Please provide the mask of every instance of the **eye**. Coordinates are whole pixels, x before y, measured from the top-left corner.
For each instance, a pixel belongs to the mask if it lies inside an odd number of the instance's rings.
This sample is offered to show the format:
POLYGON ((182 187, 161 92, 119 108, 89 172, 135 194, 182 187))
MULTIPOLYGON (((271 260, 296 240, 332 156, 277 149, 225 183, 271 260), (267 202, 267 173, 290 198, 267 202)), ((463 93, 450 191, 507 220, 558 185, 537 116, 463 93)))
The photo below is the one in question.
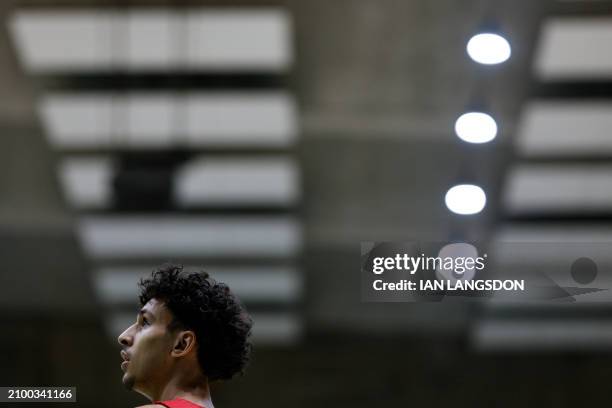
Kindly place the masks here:
POLYGON ((137 326, 142 327, 150 325, 149 321, 142 315, 139 315, 136 322, 137 326))

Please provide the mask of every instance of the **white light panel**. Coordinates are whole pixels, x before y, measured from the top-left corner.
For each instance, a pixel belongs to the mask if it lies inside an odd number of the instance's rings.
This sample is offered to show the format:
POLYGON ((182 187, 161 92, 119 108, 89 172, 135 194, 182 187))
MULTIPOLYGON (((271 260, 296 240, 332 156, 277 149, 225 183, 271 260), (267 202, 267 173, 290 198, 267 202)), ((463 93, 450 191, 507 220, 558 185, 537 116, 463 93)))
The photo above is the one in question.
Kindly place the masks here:
POLYGON ((297 255, 301 245, 301 238, 299 224, 296 219, 288 216, 250 217, 198 217, 194 216, 154 217, 144 216, 93 216, 81 218, 78 223, 78 233, 86 254, 93 258, 170 257, 190 256, 194 257, 213 256, 230 256, 238 258, 242 256, 289 257, 297 255))
POLYGON ((574 102, 559 102, 533 102, 528 104, 522 116, 518 136, 517 146, 521 155, 526 156, 555 157, 573 155, 587 155, 591 156, 608 155, 612 154, 612 139, 609 134, 612 127, 612 104, 603 102, 586 101, 574 102))
POLYGON ((282 10, 271 10, 251 11, 246 10, 234 11, 195 11, 188 13, 187 21, 188 33, 189 64, 196 67, 203 66, 224 69, 247 66, 254 69, 265 70, 278 70, 285 69, 290 66, 292 58, 291 45, 291 27, 288 14, 282 10))
POLYGON ((229 158, 202 158, 189 162, 177 170, 174 186, 174 200, 179 206, 189 207, 207 204, 219 204, 228 206, 265 204, 288 205, 294 204, 299 197, 298 167, 296 162, 288 158, 267 158, 251 159, 229 158))
POLYGON ((97 157, 91 158, 74 158, 66 159, 60 162, 58 171, 60 182, 64 191, 64 195, 72 207, 79 208, 103 208, 110 205, 113 198, 112 185, 111 181, 115 170, 113 161, 109 158, 97 157))
POLYGON ((165 11, 161 9, 143 9, 130 11, 72 10, 55 11, 43 10, 21 10, 11 17, 10 26, 20 58, 28 70, 35 72, 74 71, 106 71, 116 69, 181 70, 206 69, 240 71, 248 70, 281 71, 289 68, 293 60, 290 15, 280 8, 231 10, 196 9, 176 11, 165 11))
POLYGON ((472 334, 472 342, 477 349, 489 351, 495 351, 504 350, 508 351, 541 350, 565 350, 570 349, 575 350, 610 349, 612 342, 612 327, 607 320, 592 320, 586 319, 570 322, 566 321, 518 320, 508 321, 491 320, 478 323, 472 334))
POLYGON ((570 226, 562 224, 554 224, 549 223, 545 226, 540 225, 534 226, 530 224, 522 224, 518 223, 505 226, 498 231, 494 239, 495 242, 544 243, 591 243, 595 242, 612 244, 612 228, 602 224, 596 227, 574 226, 570 226))
MULTIPOLYGON (((534 225, 530 222, 508 224, 499 229, 490 241, 488 252, 492 270, 509 277, 515 274, 522 275, 531 271, 542 272, 562 286, 576 286, 576 282, 571 279, 571 266, 578 258, 585 257, 595 260, 601 272, 608 270, 612 264, 612 230, 609 226, 601 225, 595 227, 582 225, 559 223, 550 223, 534 225)), ((610 300, 610 291, 604 291, 581 296, 581 299, 592 301, 610 300)), ((610 287, 612 277, 607 273, 599 273, 593 287, 610 287)))
POLYGON ((126 116, 125 130, 117 129, 118 132, 125 135, 127 145, 136 147, 140 146, 155 147, 171 146, 175 138, 181 135, 182 131, 177 121, 180 108, 181 108, 180 100, 172 95, 164 94, 132 94, 124 99, 123 98, 116 101, 117 106, 125 105, 125 118, 126 116))
MULTIPOLYGON (((137 70, 155 70, 170 69, 174 67, 181 61, 180 47, 175 42, 183 40, 178 36, 182 21, 173 13, 167 11, 146 9, 141 11, 131 11, 124 14, 117 14, 112 17, 116 25, 123 29, 120 33, 124 33, 123 50, 123 57, 120 53, 122 48, 116 49, 114 57, 120 67, 126 66, 130 69, 137 70)), ((122 38, 119 34, 115 34, 118 38, 122 38)))
MULTIPOLYGON (((227 284, 236 295, 244 302, 275 302, 290 303, 298 301, 301 295, 303 283, 296 268, 285 266, 266 266, 262 267, 250 266, 239 267, 217 266, 204 267, 206 268, 185 268, 189 271, 206 270, 216 280, 227 284)), ((141 278, 149 277, 152 269, 143 267, 106 267, 98 270, 93 274, 94 280, 94 286, 99 297, 103 303, 111 305, 130 304, 137 302, 137 285, 141 278)))
POLYGON ((18 54, 27 69, 35 71, 48 70, 85 71, 98 69, 102 67, 111 68, 112 53, 111 29, 113 25, 112 17, 109 13, 81 11, 60 12, 54 11, 23 11, 15 14, 10 21, 10 26, 18 54))
POLYGON ((263 313, 253 314, 252 317, 254 324, 252 334, 254 344, 267 344, 276 345, 281 344, 288 345, 298 342, 303 332, 303 324, 302 320, 297 314, 288 312, 282 313, 268 313, 263 313))
POLYGON ((504 206, 509 213, 558 213, 566 211, 577 211, 584 213, 595 211, 609 211, 612 207, 612 191, 610 187, 612 178, 612 166, 604 166, 584 165, 579 167, 559 165, 523 165, 515 167, 509 172, 504 197, 504 206))
POLYGON ((541 32, 540 39, 535 58, 535 65, 536 75, 542 79, 550 80, 568 78, 612 78, 612 54, 607 51, 612 40, 612 18, 606 17, 591 17, 589 18, 552 18, 545 21, 541 32))
POLYGON ((238 146, 285 147, 293 144, 297 133, 297 115, 294 100, 290 94, 283 92, 260 92, 256 93, 192 93, 184 95, 165 93, 133 93, 127 94, 73 93, 51 94, 42 98, 38 108, 52 145, 61 149, 122 147, 127 148, 155 148, 171 146, 205 147, 209 146, 226 147, 238 146))
POLYGON ((227 146, 250 144, 269 146, 287 145, 293 141, 297 132, 296 106, 290 94, 282 92, 256 93, 190 94, 187 99, 187 126, 186 131, 191 145, 211 144, 227 146))
POLYGON ((56 94, 40 98, 39 110, 46 132, 52 145, 60 147, 67 146, 83 148, 107 147, 111 145, 114 132, 113 127, 118 126, 114 123, 117 119, 113 112, 114 108, 112 96, 104 94, 76 94, 70 95, 56 94))
MULTIPOLYGON (((279 158, 273 157, 252 159, 234 158, 207 158, 190 161, 175 172, 173 185, 174 189, 173 200, 178 207, 187 208, 210 205, 220 205, 226 207, 257 205, 272 205, 289 206, 295 204, 299 198, 299 172, 297 163, 289 158, 279 158)), ((65 159, 60 163, 59 176, 67 199, 73 207, 82 209, 95 208, 106 208, 111 205, 113 197, 112 179, 116 171, 115 164, 110 157, 97 156, 95 157, 65 159)))
MULTIPOLYGON (((301 319, 296 314, 285 312, 277 313, 263 313, 251 314, 254 323, 253 326, 251 339, 254 344, 259 345, 287 345, 296 343, 299 339, 303 331, 303 324, 301 319)), ((133 313, 118 311, 109 315, 105 322, 106 329, 113 342, 126 329, 130 326, 135 323, 138 310, 135 309, 133 313)))

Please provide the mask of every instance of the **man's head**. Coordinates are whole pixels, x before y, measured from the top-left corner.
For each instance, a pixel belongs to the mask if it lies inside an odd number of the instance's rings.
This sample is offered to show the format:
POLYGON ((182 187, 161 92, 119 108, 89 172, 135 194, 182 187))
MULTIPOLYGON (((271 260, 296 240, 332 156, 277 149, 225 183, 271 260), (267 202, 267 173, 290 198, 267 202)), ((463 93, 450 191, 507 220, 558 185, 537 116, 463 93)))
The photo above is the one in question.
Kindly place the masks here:
POLYGON ((123 348, 122 355, 125 361, 121 364, 124 371, 123 383, 128 387, 144 393, 162 385, 176 375, 192 378, 204 377, 211 381, 230 378, 243 371, 249 359, 251 348, 249 340, 252 321, 240 303, 225 284, 216 282, 205 273, 184 273, 181 266, 164 265, 152 274, 150 278, 141 280, 139 300, 142 306, 135 323, 124 331, 117 339, 123 348))

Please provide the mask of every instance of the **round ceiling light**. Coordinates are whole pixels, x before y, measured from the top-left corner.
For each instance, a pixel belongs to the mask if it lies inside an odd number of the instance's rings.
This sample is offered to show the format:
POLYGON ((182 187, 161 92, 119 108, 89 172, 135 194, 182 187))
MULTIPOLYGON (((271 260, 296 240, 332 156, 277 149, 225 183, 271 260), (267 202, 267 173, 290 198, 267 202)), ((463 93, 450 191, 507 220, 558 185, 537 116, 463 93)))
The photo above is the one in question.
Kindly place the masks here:
POLYGON ((445 196, 445 202, 448 209, 454 213, 464 215, 476 214, 482 211, 486 203, 486 196, 483 190, 479 186, 467 184, 463 184, 461 185, 457 185, 449 189, 445 196))
POLYGON ((480 112, 469 112, 460 116, 455 123, 455 131, 458 137, 463 140, 470 143, 484 143, 489 142, 495 138, 497 133, 497 125, 494 119, 488 114, 480 112))
POLYGON ((467 53, 473 60, 481 64, 492 65, 501 63, 507 60, 511 54, 511 48, 509 42, 503 37, 497 34, 489 33, 481 33, 472 37, 467 44, 467 53))

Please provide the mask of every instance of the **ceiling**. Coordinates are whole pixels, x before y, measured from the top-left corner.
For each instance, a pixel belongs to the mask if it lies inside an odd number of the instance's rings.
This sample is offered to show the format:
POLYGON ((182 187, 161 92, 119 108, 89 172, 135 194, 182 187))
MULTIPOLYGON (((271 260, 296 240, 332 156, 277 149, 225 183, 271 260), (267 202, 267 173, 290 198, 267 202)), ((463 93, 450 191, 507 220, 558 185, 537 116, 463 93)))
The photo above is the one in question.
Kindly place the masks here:
MULTIPOLYGON (((347 327, 373 325, 384 315, 390 326, 405 319, 406 308, 398 307, 393 313, 378 306, 366 307, 358 301, 358 292, 341 295, 327 287, 340 287, 349 279, 357 261, 352 255, 360 241, 395 240, 445 240, 455 236, 476 239, 492 236, 506 214, 500 203, 507 171, 517 158, 514 148, 521 110, 540 82, 534 77, 532 60, 545 16, 603 14, 612 9, 609 2, 495 1, 443 1, 341 0, 332 2, 318 1, 299 2, 231 1, 234 6, 280 6, 290 12, 294 62, 280 84, 296 101, 299 136, 294 147, 282 153, 299 163, 300 183, 299 201, 288 213, 297 220, 303 235, 302 257, 296 261, 304 273, 304 317, 310 326, 328 327, 341 318, 347 327), (514 47, 512 57, 505 65, 486 67, 473 63, 465 53, 466 40, 483 26, 495 22, 514 47), (466 146, 453 135, 454 120, 463 112, 475 106, 484 106, 497 119, 500 130, 497 140, 485 146, 466 146), (486 210, 476 217, 457 217, 448 212, 442 200, 447 188, 458 181, 473 181, 483 186, 489 198, 486 210)), ((5 130, 2 152, 6 169, 0 183, 4 198, 0 203, 0 224, 7 243, 5 261, 14 268, 42 271, 35 274, 21 273, 4 279, 16 281, 23 291, 7 290, 0 297, 7 307, 39 308, 41 303, 62 309, 74 305, 52 286, 68 281, 81 298, 79 310, 95 306, 91 276, 82 270, 94 270, 99 263, 88 257, 77 234, 83 212, 70 210, 55 174, 58 164, 67 157, 65 152, 52 150, 37 105, 54 83, 24 70, 5 25, 0 40, 0 124, 5 130), (23 254, 41 253, 39 247, 53 255, 30 258, 23 254), (36 296, 24 296, 26 288, 38 291, 36 296)), ((182 2, 11 1, 1 5, 5 18, 16 10, 39 8, 62 10, 90 6, 114 9, 125 7, 170 7, 179 11, 197 5, 219 6, 228 2, 182 2)), ((430 313, 461 322, 464 316, 432 308, 430 313)), ((426 322, 428 314, 413 313, 415 321, 426 322)))

